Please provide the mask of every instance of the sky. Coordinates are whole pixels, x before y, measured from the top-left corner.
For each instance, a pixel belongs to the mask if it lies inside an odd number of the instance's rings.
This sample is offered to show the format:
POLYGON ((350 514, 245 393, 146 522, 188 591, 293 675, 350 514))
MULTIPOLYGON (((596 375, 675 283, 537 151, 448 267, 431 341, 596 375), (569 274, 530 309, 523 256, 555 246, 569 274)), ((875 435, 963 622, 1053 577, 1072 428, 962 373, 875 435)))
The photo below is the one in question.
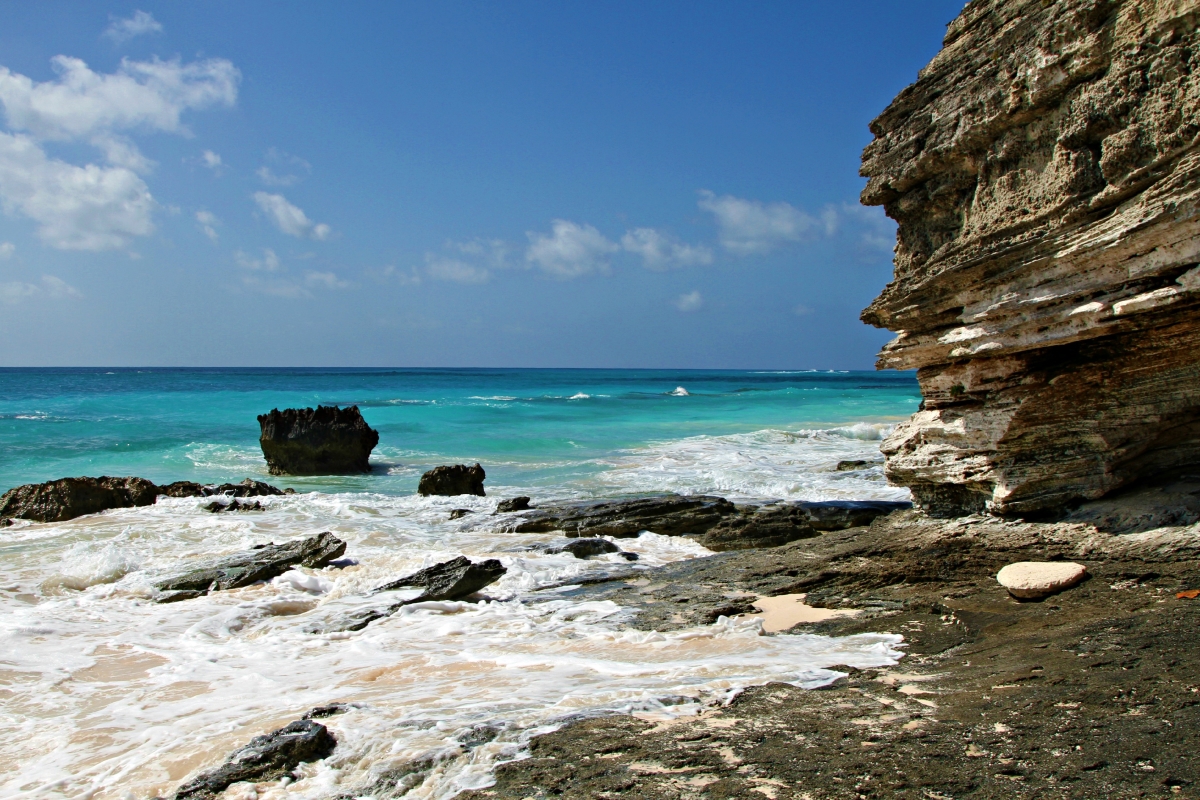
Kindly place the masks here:
POLYGON ((867 125, 933 56, 962 2, 462 2, 250 3, 215 0, 203 3, 5 3, 0 19, 0 366, 323 366, 869 369, 889 334, 859 323, 858 314, 890 279, 894 224, 879 210, 858 205, 860 151, 871 140, 867 125))

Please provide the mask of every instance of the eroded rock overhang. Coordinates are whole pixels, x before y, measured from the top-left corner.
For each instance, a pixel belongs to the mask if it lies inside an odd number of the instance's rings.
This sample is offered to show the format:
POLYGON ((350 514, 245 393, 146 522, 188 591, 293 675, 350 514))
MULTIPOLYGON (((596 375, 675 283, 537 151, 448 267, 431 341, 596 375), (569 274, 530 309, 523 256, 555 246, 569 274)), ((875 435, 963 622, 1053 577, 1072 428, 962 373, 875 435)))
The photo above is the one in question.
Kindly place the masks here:
POLYGON ((898 333, 879 355, 879 368, 916 369, 925 400, 922 409, 884 442, 889 480, 910 487, 919 506, 940 517, 982 511, 1013 515, 1048 514, 1138 480, 1200 463, 1200 0, 975 0, 949 26, 942 51, 870 126, 876 138, 863 152, 864 204, 881 205, 898 224, 894 280, 862 314, 863 321, 898 333))

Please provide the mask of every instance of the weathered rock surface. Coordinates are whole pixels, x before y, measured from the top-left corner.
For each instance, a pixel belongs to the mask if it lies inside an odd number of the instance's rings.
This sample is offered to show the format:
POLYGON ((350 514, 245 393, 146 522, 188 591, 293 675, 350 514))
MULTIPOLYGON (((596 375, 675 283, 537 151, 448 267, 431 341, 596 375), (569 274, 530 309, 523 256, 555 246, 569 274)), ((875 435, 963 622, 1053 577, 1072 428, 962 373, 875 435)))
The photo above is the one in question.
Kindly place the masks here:
POLYGON ((98 478, 84 477, 66 478, 39 484, 28 484, 13 488, 0 497, 0 518, 16 517, 39 522, 58 522, 111 509, 153 505, 157 496, 157 487, 150 481, 135 477, 102 477, 98 478))
POLYGON ((158 494, 176 498, 222 496, 240 498, 258 496, 273 496, 294 493, 290 490, 283 490, 264 482, 247 478, 240 483, 210 484, 205 485, 189 481, 180 481, 158 487, 158 494))
POLYGON ((161 594, 156 598, 159 603, 174 602, 200 596, 212 591, 239 588, 276 577, 296 565, 314 568, 322 567, 343 554, 347 544, 327 531, 315 536, 282 544, 267 544, 248 551, 200 563, 182 574, 156 583, 155 587, 161 594))
POLYGON ((365 473, 370 471, 369 456, 379 440, 379 434, 366 423, 357 407, 318 406, 317 408, 274 410, 258 417, 261 429, 260 443, 271 475, 315 475, 365 473))
POLYGON ((664 535, 703 534, 723 519, 739 513, 733 503, 721 497, 698 495, 692 496, 664 495, 653 497, 606 501, 590 501, 542 505, 514 521, 514 532, 543 532, 560 531, 569 538, 607 536, 618 538, 635 537, 644 530, 664 535))
POLYGON ((835 471, 854 471, 866 469, 883 463, 882 461, 862 460, 841 460, 836 464, 835 471))
POLYGON ((474 594, 502 577, 508 571, 497 558, 475 563, 463 555, 448 561, 439 563, 404 577, 376 587, 372 593, 378 593, 408 588, 422 589, 421 594, 379 608, 365 609, 330 623, 321 623, 305 628, 309 633, 326 633, 361 630, 374 621, 391 615, 405 606, 420 602, 444 600, 459 600, 474 594))
POLYGON ((804 513, 809 523, 815 530, 824 532, 868 525, 878 517, 897 511, 910 509, 913 504, 907 501, 800 501, 792 504, 804 513))
POLYGON ((220 796, 228 786, 238 782, 263 782, 288 777, 299 764, 323 759, 333 752, 337 744, 336 738, 325 726, 309 719, 295 721, 270 733, 255 737, 244 747, 234 752, 221 767, 201 775, 180 787, 174 794, 174 800, 212 800, 220 796))
POLYGON ((511 499, 502 501, 497 504, 496 513, 510 513, 520 511, 528 510, 532 507, 530 503, 531 498, 527 496, 519 496, 511 499))
POLYGON ((205 506, 206 510, 212 513, 239 512, 246 511, 262 511, 264 508, 260 501, 241 503, 235 498, 229 503, 223 503, 219 501, 215 501, 205 506))
POLYGON ((542 543, 533 546, 529 549, 551 554, 569 553, 578 559, 586 559, 594 556, 612 553, 617 553, 627 560, 632 561, 638 560, 639 556, 635 553, 623 551, 614 543, 606 539, 595 537, 580 537, 582 538, 565 539, 542 543))
POLYGON ((1083 565, 1071 562, 1017 562, 1001 568, 997 574, 996 579, 1013 597, 1021 599, 1041 599, 1075 585, 1086 576, 1087 570, 1083 565))
POLYGON ((471 467, 464 465, 440 466, 424 473, 419 482, 418 493, 423 496, 447 496, 468 495, 485 496, 483 483, 486 477, 485 471, 479 463, 471 467))
POLYGON ((864 204, 881 205, 899 225, 894 280, 863 314, 863 321, 898 332, 878 357, 880 368, 917 369, 925 404, 883 444, 889 480, 912 489, 917 504, 934 515, 949 516, 985 510, 1008 515, 1055 514, 1081 500, 1097 498, 1132 481, 1200 462, 1200 122, 1200 34, 1195 0, 974 0, 949 27, 940 53, 870 126, 876 138, 863 152, 864 204))
POLYGON ((800 539, 819 535, 803 509, 791 504, 781 504, 761 507, 724 518, 698 539, 703 546, 714 551, 722 551, 764 547, 775 547, 800 539))

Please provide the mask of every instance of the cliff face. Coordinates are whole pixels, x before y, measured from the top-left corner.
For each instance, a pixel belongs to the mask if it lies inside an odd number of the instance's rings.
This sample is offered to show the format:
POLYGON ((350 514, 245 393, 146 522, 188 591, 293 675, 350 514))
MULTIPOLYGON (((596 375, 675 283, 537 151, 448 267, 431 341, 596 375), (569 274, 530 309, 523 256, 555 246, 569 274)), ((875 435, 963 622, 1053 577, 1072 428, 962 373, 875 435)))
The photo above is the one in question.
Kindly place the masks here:
POLYGON ((899 225, 894 280, 862 315, 863 321, 898 333, 879 355, 879 368, 918 369, 924 407, 884 443, 889 479, 911 488, 918 504, 937 516, 981 511, 1021 515, 1050 512, 1143 478, 1200 462, 1200 0, 974 0, 949 27, 942 51, 870 126, 876 138, 863 152, 864 204, 881 205, 899 225))

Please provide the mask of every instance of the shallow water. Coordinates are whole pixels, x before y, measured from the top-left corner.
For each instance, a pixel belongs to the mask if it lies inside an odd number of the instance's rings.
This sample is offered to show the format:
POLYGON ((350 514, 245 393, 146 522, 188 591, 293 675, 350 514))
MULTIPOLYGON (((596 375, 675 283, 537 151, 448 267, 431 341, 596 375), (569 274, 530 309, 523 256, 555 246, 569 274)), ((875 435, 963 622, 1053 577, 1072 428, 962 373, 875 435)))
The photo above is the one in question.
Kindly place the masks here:
MULTIPOLYGON (((296 782, 230 790, 229 797, 325 798, 354 789, 413 759, 440 758, 431 776, 406 796, 441 798, 488 783, 494 762, 517 756, 528 737, 578 715, 618 709, 665 716, 691 713, 746 686, 776 680, 814 687, 837 677, 833 665, 876 666, 895 663, 900 636, 762 636, 758 620, 742 619, 666 634, 629 630, 630 609, 574 599, 566 583, 630 565, 614 555, 586 561, 519 550, 549 536, 508 534, 490 513, 498 499, 524 492, 538 501, 652 491, 711 492, 734 498, 903 498, 876 470, 833 472, 839 459, 876 457, 879 435, 917 403, 910 377, 736 373, 448 372, 354 372, 266 371, 135 373, 5 371, 0 406, 0 487, 69 474, 139 474, 159 481, 264 478, 253 416, 274 406, 356 401, 381 434, 380 469, 364 477, 292 480, 298 495, 264 498, 265 512, 213 516, 192 498, 47 525, 21 523, 0 533, 0 717, 11 734, 0 741, 0 796, 146 798, 168 793, 193 771, 214 766, 251 737, 290 721, 314 706, 341 701, 358 707, 325 721, 340 741, 331 759, 304 767, 296 782), (151 583, 196 559, 325 531, 349 542, 345 560, 323 570, 296 570, 266 584, 169 605, 149 603, 151 583), (355 633, 313 635, 305 627, 381 602, 366 592, 385 581, 459 554, 500 558, 509 570, 480 603, 420 603, 355 633), (488 467, 489 498, 420 498, 411 494, 420 471, 432 464, 477 459, 488 467), (451 523, 447 511, 460 506, 479 512, 451 523), (490 742, 470 732, 481 725, 500 731, 490 742)), ((637 570, 707 553, 690 539, 646 534, 619 544, 641 556, 637 570)))

